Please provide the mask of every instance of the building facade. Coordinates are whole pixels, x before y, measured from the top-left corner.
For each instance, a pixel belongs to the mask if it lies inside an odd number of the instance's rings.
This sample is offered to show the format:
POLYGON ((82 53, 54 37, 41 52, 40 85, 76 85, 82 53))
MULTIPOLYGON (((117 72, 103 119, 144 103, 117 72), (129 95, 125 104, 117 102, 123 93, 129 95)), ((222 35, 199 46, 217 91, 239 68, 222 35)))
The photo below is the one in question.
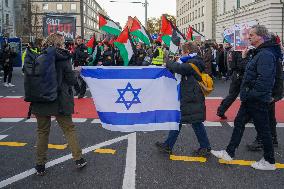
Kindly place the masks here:
POLYGON ((205 36, 205 39, 210 39, 215 38, 215 24, 216 4, 216 0, 176 0, 177 21, 177 25, 181 32, 185 34, 186 34, 187 31, 189 26, 191 26, 203 35, 205 36))
POLYGON ((283 42, 283 15, 284 17, 283 10, 283 5, 284 1, 280 0, 217 0, 217 6, 216 29, 216 42, 223 42, 223 31, 227 28, 231 27, 235 24, 238 24, 250 22, 254 22, 259 24, 264 25, 272 32, 278 34, 283 42))
POLYGON ((14 4, 14 0, 0 0, 0 36, 13 37, 15 37, 15 15, 14 4))
POLYGON ((16 14, 15 15, 15 34, 17 37, 21 37, 23 42, 30 41, 30 30, 29 26, 28 9, 28 0, 14 0, 14 5, 15 13, 18 13, 16 14))
POLYGON ((43 20, 45 15, 59 15, 71 17, 76 17, 76 35, 80 35, 85 39, 90 39, 95 33, 97 39, 101 39, 103 34, 99 29, 98 18, 98 13, 104 13, 100 5, 94 0, 64 0, 60 1, 34 0, 28 0, 29 10, 28 14, 29 20, 29 28, 31 28, 30 35, 36 38, 40 38, 43 37, 43 20))

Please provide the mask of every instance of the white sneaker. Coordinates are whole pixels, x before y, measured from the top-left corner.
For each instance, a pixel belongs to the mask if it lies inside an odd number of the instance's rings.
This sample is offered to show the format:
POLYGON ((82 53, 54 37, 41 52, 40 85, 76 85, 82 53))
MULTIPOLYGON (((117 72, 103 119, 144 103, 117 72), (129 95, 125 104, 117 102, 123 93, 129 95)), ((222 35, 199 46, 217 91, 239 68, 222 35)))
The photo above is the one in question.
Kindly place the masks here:
POLYGON ((4 83, 5 88, 6 87, 9 87, 9 84, 8 83, 4 83))
POLYGON ((10 83, 9 84, 8 83, 9 87, 13 87, 16 86, 10 83))
POLYGON ((226 161, 232 161, 233 159, 226 151, 226 150, 217 151, 211 150, 211 153, 216 157, 222 159, 226 161))
POLYGON ((275 164, 271 164, 263 158, 261 160, 252 164, 251 167, 255 168, 253 169, 262 170, 276 170, 275 164))

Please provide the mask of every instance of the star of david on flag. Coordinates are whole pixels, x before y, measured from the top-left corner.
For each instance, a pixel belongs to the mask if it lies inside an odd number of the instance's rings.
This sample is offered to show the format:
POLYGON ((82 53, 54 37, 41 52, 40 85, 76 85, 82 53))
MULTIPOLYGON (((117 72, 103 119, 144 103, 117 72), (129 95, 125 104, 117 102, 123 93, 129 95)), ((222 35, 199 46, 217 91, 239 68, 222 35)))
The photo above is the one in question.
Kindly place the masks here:
POLYGON ((180 103, 178 99, 177 81, 172 73, 168 70, 166 68, 153 66, 141 67, 96 67, 93 66, 89 67, 82 67, 81 76, 83 77, 90 89, 98 115, 104 128, 109 130, 125 132, 142 131, 169 130, 178 130, 180 121, 180 103))
POLYGON ((117 89, 118 92, 120 96, 116 102, 117 103, 123 103, 127 109, 128 111, 134 103, 135 104, 141 103, 138 97, 139 94, 141 90, 141 88, 137 89, 133 89, 132 85, 129 83, 128 83, 125 89, 117 89), (125 99, 125 95, 127 92, 131 92, 133 94, 133 98, 131 100, 127 100, 125 99))

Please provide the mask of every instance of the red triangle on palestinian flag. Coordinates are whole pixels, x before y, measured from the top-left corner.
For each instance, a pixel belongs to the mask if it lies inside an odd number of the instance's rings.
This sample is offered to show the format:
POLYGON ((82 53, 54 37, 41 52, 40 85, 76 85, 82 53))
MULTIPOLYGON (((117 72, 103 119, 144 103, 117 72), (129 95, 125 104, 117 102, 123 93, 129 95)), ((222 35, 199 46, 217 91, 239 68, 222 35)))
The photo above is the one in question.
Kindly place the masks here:
POLYGON ((95 41, 95 36, 94 36, 86 43, 86 47, 93 48, 93 45, 95 41))
POLYGON ((130 39, 128 27, 126 27, 121 33, 118 37, 114 42, 114 45, 120 50, 120 54, 124 62, 124 66, 128 66, 129 63, 131 59, 134 54, 133 45, 130 39))
POLYGON ((112 20, 105 16, 101 14, 99 14, 99 29, 106 32, 107 33, 118 36, 121 32, 121 29, 119 25, 112 20))
POLYGON ((159 32, 163 35, 172 35, 173 30, 171 24, 171 22, 167 19, 165 15, 162 16, 161 32, 159 32))

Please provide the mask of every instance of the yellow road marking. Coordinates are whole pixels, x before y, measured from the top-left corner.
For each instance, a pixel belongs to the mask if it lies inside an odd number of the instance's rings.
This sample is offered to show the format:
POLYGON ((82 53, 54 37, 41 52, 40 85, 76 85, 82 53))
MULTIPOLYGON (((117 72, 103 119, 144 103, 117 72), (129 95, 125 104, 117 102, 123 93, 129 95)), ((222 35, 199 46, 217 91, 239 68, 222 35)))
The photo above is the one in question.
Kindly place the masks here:
MULTIPOLYGON (((251 166, 252 162, 253 163, 257 161, 251 161, 241 160, 237 160, 227 161, 220 159, 219 158, 219 163, 224 164, 236 165, 247 166, 251 166)), ((275 164, 276 168, 280 169, 284 169, 284 164, 277 163, 275 164)))
POLYGON ((222 159, 219 159, 219 163, 224 164, 236 165, 249 166, 253 163, 257 161, 250 161, 242 160, 238 160, 226 161, 222 159))
POLYGON ((48 144, 48 148, 51 149, 63 150, 67 148, 67 144, 62 145, 48 144))
POLYGON ((27 143, 12 142, 0 142, 0 146, 4 146, 17 147, 22 147, 26 145, 27 143))
POLYGON ((115 154, 116 150, 110 149, 97 149, 93 152, 97 153, 106 154, 115 154))
POLYGON ((202 157, 198 157, 182 156, 170 155, 170 159, 174 161, 183 161, 196 162, 200 162, 204 163, 208 160, 206 158, 202 157))

